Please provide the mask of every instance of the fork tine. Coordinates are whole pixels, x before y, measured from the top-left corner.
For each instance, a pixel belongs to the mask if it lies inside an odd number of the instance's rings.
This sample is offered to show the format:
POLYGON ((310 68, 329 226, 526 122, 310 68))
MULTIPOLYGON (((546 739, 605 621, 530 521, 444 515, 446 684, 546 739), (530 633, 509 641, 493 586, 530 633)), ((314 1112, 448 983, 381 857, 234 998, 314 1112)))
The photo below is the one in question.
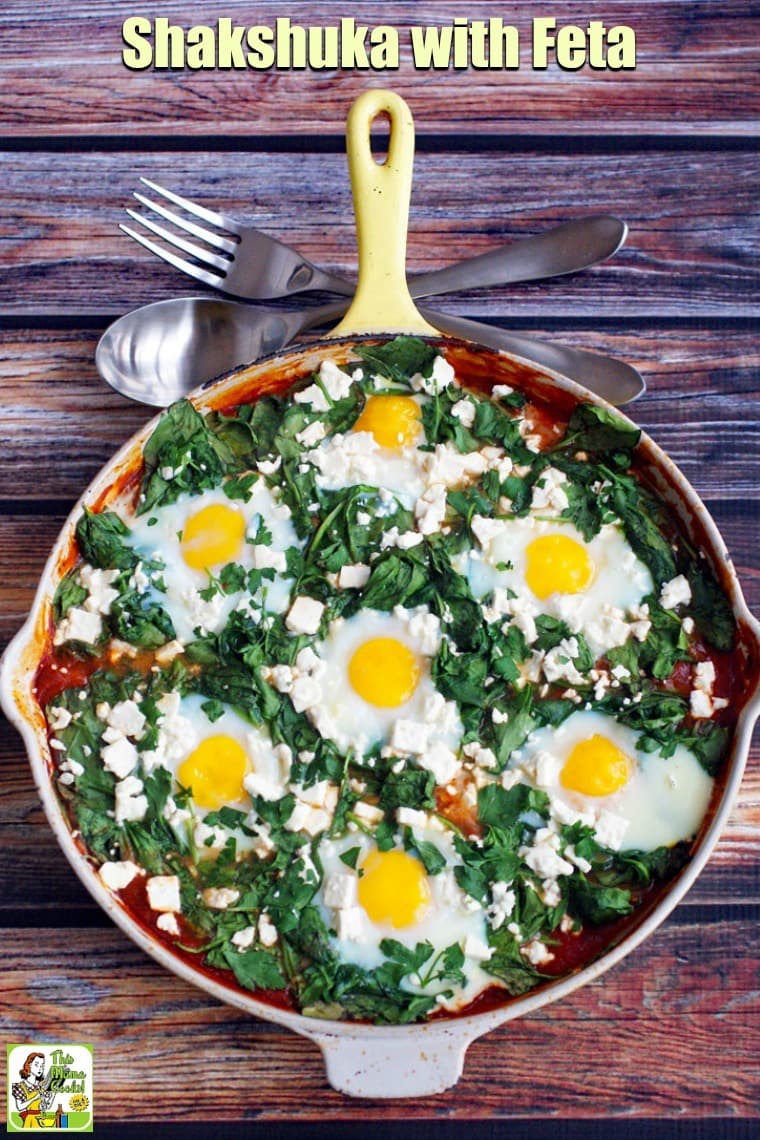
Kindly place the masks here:
POLYGON ((140 181, 151 189, 163 196, 182 208, 209 224, 225 230, 239 236, 240 226, 234 219, 226 215, 212 211, 196 203, 162 187, 158 184, 144 177, 140 177, 140 181))
POLYGON ((183 259, 155 243, 148 238, 124 224, 120 223, 119 228, 129 236, 151 252, 181 271, 194 277, 203 283, 213 288, 223 288, 223 278, 219 275, 209 272, 194 264, 183 259))
POLYGON ((239 241, 221 237, 213 232, 198 225, 188 219, 184 219, 174 212, 136 191, 132 194, 140 203, 177 227, 186 231, 218 249, 231 254, 236 250, 239 241))
POLYGON ((224 276, 231 263, 229 258, 221 257, 194 244, 169 231, 162 226, 148 218, 128 208, 126 211, 131 218, 165 240, 171 245, 177 247, 207 266, 219 269, 224 276))

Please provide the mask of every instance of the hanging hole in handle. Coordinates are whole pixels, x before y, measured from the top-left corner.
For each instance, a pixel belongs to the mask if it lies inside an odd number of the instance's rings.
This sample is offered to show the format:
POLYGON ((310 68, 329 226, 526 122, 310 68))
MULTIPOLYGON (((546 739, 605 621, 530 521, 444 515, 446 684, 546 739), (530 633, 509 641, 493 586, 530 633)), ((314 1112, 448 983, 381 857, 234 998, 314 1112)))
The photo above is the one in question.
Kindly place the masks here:
POLYGON ((379 166, 383 166, 387 163, 391 129, 391 118, 389 112, 381 111, 375 117, 370 125, 370 150, 374 163, 379 166))

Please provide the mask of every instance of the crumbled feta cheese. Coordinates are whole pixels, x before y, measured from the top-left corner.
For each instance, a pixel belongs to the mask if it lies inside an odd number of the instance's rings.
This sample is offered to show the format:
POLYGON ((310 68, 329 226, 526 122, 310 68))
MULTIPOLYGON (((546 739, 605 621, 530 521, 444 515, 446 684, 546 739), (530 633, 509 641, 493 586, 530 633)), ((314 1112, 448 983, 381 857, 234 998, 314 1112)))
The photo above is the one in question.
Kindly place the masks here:
POLYGON ((257 930, 255 926, 248 926, 234 933, 231 938, 231 943, 236 946, 239 951, 245 950, 251 947, 255 941, 257 936, 257 930))
POLYGON ((478 767, 486 769, 495 769, 499 763, 492 749, 483 746, 477 740, 464 746, 463 751, 466 756, 475 763, 478 767))
POLYGON ((158 664, 162 666, 166 666, 184 651, 184 645, 182 641, 175 639, 160 647, 155 652, 155 659, 158 664))
POLYGON ((538 939, 534 938, 521 948, 521 953, 531 965, 538 966, 547 963, 553 960, 554 955, 550 953, 546 945, 538 939))
POLYGON ((258 570, 273 569, 278 572, 283 573, 287 570, 287 562, 285 552, 274 550, 269 546, 262 544, 254 544, 252 551, 252 559, 253 567, 258 570))
POLYGON ((300 831, 305 831, 310 835, 314 836, 327 829, 331 822, 331 814, 320 808, 316 808, 302 801, 296 801, 292 812, 285 825, 286 829, 293 832, 300 831))
POLYGON ((525 862, 541 879, 556 878, 563 875, 569 875, 573 873, 573 865, 559 855, 559 837, 547 828, 541 828, 536 832, 533 845, 529 847, 521 847, 518 852, 525 862))
POLYGON ((156 921, 156 925, 159 930, 172 936, 177 937, 181 932, 174 913, 168 912, 160 913, 156 921))
POLYGON ((414 755, 420 755, 427 749, 430 733, 429 725, 404 719, 400 719, 394 722, 390 745, 395 752, 414 755))
POLYGON ((688 581, 684 575, 678 575, 663 585, 661 591, 659 601, 661 606, 665 609, 671 610, 682 604, 688 604, 691 600, 692 595, 690 586, 688 581))
POLYGON ((54 645, 61 645, 68 641, 77 641, 87 644, 93 644, 98 641, 102 633, 102 619, 99 613, 89 611, 81 607, 73 606, 68 610, 65 618, 59 623, 54 636, 54 645))
POLYGON ((557 786, 562 765, 562 761, 547 750, 539 750, 532 759, 533 774, 537 788, 549 788, 557 786))
POLYGON ((149 905, 154 911, 177 913, 181 911, 180 881, 177 875, 162 875, 149 878, 146 883, 146 888, 149 905))
POLYGON ((264 947, 269 948, 275 945, 278 940, 278 932, 269 915, 265 911, 260 914, 258 922, 258 936, 259 940, 264 947))
POLYGON ((109 613, 113 602, 119 596, 119 591, 110 585, 118 578, 121 572, 117 569, 107 570, 94 568, 86 564, 81 567, 79 574, 79 580, 82 586, 88 590, 88 596, 82 607, 89 612, 105 615, 109 613))
POLYGON ((710 694, 712 693, 714 684, 716 677, 716 672, 713 662, 709 660, 705 660, 696 665, 694 671, 694 688, 710 694))
POLYGON ((438 531, 445 517, 446 509, 446 487, 442 484, 434 484, 428 487, 415 504, 415 517, 419 533, 423 535, 429 535, 438 531))
POLYGON ((308 675, 301 675, 294 680, 290 688, 289 693, 295 712, 303 712, 317 704, 322 696, 322 689, 318 680, 308 675))
POLYGON ((460 766, 456 754, 441 741, 434 741, 426 751, 418 757, 418 764, 423 768, 433 773, 437 785, 443 786, 449 783, 459 771, 460 766))
POLYGON ((550 466, 542 474, 537 483, 533 486, 532 493, 531 509, 537 511, 551 508, 559 512, 565 510, 569 504, 567 495, 562 485, 567 481, 564 472, 550 466))
POLYGON ((585 679, 572 662, 578 657, 579 651, 578 643, 575 637, 563 639, 557 646, 546 652, 543 661, 542 667, 545 678, 551 683, 559 681, 564 681, 572 685, 582 684, 585 679))
POLYGON ((418 644, 421 653, 430 656, 434 656, 440 648, 441 634, 441 623, 438 615, 423 609, 411 615, 408 621, 407 626, 409 634, 418 644))
POLYGON ((326 435, 326 429, 324 424, 320 421, 314 421, 295 435, 295 439, 303 446, 309 448, 316 446, 326 435))
POLYGON ((345 908, 354 906, 357 900, 358 879, 356 875, 346 872, 334 872, 326 878, 323 889, 323 901, 326 906, 332 908, 345 908))
POLYGON ((114 817, 117 823, 139 821, 143 819, 148 809, 147 797, 143 793, 143 783, 139 778, 129 775, 115 784, 114 792, 115 796, 115 808, 114 817))
POLYGON ((273 781, 270 777, 254 771, 246 774, 243 780, 243 786, 250 796, 259 796, 269 802, 274 802, 282 798, 285 790, 283 786, 273 781))
POLYGON ((68 727, 72 720, 72 714, 63 706, 56 706, 49 709, 48 715, 48 719, 50 727, 54 732, 58 732, 68 727))
POLYGON ((318 632, 325 606, 316 599, 302 595, 295 598, 288 612, 285 623, 288 629, 297 634, 314 634, 318 632))
POLYGON ((709 693, 701 689, 693 689, 690 694, 690 714, 696 719, 708 719, 714 714, 713 701, 709 693))
POLYGON ((631 632, 629 625, 625 619, 624 611, 605 602, 598 615, 587 623, 584 630, 588 644, 594 653, 599 657, 609 649, 618 647, 624 644, 631 632))
POLYGON ((488 961, 492 956, 495 951, 475 935, 468 933, 465 938, 462 947, 464 955, 476 961, 488 961))
POLYGON ((202 893, 202 897, 205 904, 211 909, 224 910, 236 903, 240 897, 240 893, 238 889, 225 887, 219 888, 210 887, 205 889, 202 893))
POLYGON ((338 587, 341 589, 360 589, 364 587, 369 579, 370 573, 370 569, 369 565, 360 563, 343 565, 340 570, 338 576, 338 587))
POLYGON ((108 744, 101 749, 100 755, 105 769, 113 773, 118 779, 122 779, 135 769, 138 763, 139 755, 135 745, 122 736, 112 743, 108 744))
POLYGON ((325 393, 318 384, 312 384, 298 392, 294 393, 293 400, 297 403, 311 406, 312 410, 319 412, 327 412, 330 408, 330 403, 325 393))
POLYGON ((504 531, 504 524, 503 520, 490 518, 486 516, 475 514, 472 519, 470 526, 473 533, 482 547, 487 547, 499 535, 504 531))
POLYGON ((144 733, 146 719, 135 700, 125 700, 118 703, 112 707, 106 719, 109 726, 120 732, 124 736, 138 738, 144 733))
POLYGON ((486 910, 486 918, 493 929, 498 929, 513 913, 516 902, 516 894, 509 883, 502 881, 492 883, 491 890, 492 901, 486 910))
POLYGON ((428 827, 429 823, 429 817, 426 812, 413 809, 408 807, 401 806, 396 809, 396 819, 399 826, 406 826, 424 828, 428 827))
POLYGON ((625 833, 628 829, 629 821, 603 808, 599 813, 593 825, 597 842, 602 846, 612 850, 619 850, 621 846, 625 833))
POLYGON ((132 861, 120 861, 105 862, 98 870, 99 877, 106 887, 112 890, 117 891, 124 889, 138 875, 144 872, 132 861))
POLYGON ((331 359, 324 359, 321 364, 319 372, 319 378, 331 399, 336 402, 347 397, 351 391, 353 380, 351 376, 342 370, 331 359))
POLYGON ((352 906, 335 910, 336 932, 338 939, 348 941, 363 941, 364 920, 362 908, 358 906, 352 906))
POLYGON ((374 826, 380 823, 384 817, 384 813, 382 809, 376 805, 363 801, 358 801, 354 806, 352 810, 353 814, 364 823, 374 826))
POLYGON ((476 406, 470 399, 461 399, 450 408, 451 415, 457 419, 466 428, 472 427, 475 421, 476 413, 476 406))

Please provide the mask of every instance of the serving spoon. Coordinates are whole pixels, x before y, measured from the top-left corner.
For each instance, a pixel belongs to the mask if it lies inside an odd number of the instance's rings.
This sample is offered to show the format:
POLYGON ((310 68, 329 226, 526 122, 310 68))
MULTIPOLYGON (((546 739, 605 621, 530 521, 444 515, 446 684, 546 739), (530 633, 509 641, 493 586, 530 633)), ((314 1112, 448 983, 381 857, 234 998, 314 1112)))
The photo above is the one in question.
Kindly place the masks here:
MULTIPOLYGON (((206 382, 282 348, 303 331, 333 321, 346 312, 346 302, 300 310, 257 309, 240 302, 206 297, 184 297, 155 302, 132 311, 111 324, 99 340, 95 356, 96 365, 105 382, 126 397, 156 407, 165 407, 206 382)), ((645 391, 644 379, 631 365, 606 356, 515 333, 425 308, 420 310, 427 321, 442 333, 470 340, 520 356, 561 373, 617 406, 631 402, 645 391)))

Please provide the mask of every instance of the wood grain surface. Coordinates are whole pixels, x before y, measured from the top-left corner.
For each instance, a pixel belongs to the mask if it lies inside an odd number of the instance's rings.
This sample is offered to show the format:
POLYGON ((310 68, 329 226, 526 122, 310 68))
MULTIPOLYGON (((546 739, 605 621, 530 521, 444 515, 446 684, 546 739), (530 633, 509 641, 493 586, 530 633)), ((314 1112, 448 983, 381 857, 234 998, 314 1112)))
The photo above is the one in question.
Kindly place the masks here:
MULTIPOLYGON (((93 348, 110 319, 141 303, 204 290, 135 245, 117 228, 142 175, 290 241, 324 268, 355 274, 355 243, 343 141, 345 115, 353 97, 368 86, 391 86, 407 97, 415 116, 418 140, 409 240, 409 273, 426 271, 591 212, 615 213, 629 224, 629 241, 613 261, 565 278, 470 292, 436 302, 448 311, 626 358, 647 378, 647 394, 628 411, 671 456, 699 492, 724 536, 750 605, 760 610, 760 560, 757 555, 760 397, 758 327, 759 95, 756 6, 743 0, 544 5, 432 3, 340 6, 335 0, 286 8, 294 25, 333 25, 346 15, 399 27, 403 52, 398 72, 128 72, 120 62, 122 21, 137 12, 126 0, 72 1, 63 11, 38 0, 5 0, 0 24, 0 650, 23 622, 52 544, 69 510, 103 464, 153 412, 108 390, 96 373, 93 348), (410 23, 444 25, 461 16, 517 24, 523 46, 520 71, 414 71, 407 44, 410 23), (638 67, 634 73, 533 71, 528 58, 531 18, 543 15, 584 26, 592 17, 635 27, 638 67)), ((352 1100, 329 1089, 318 1049, 301 1038, 214 1001, 147 958, 97 907, 65 861, 42 812, 19 736, 4 719, 0 724, 0 1027, 5 1040, 92 1041, 96 1058, 96 1132, 115 1137, 282 1136, 290 1123, 302 1137, 400 1135, 405 1121, 443 1137, 599 1140, 746 1140, 760 1128, 757 938, 760 811, 760 750, 753 748, 740 794, 715 853, 690 893, 664 924, 618 966, 570 997, 494 1031, 470 1047, 460 1084, 440 1097, 382 1102, 352 1100)), ((240 23, 272 24, 283 6, 232 0, 222 8, 169 0, 154 11, 185 27, 225 15, 240 23)))
MULTIPOLYGON (((760 163, 756 154, 729 152, 718 155, 698 147, 685 154, 661 150, 619 155, 542 155, 525 146, 469 155, 461 151, 419 154, 416 161, 408 249, 409 273, 429 271, 589 213, 613 213, 626 221, 631 233, 616 259, 581 273, 547 281, 471 292, 457 300, 479 314, 528 318, 555 316, 757 316, 760 293, 760 220, 756 207, 760 194, 760 163)), ((143 176, 291 244, 317 264, 353 278, 356 262, 354 223, 344 154, 200 151, 189 153, 9 153, 3 156, 0 189, 0 245, 10 271, 0 281, 0 305, 6 314, 100 313, 114 315, 167 295, 203 291, 203 287, 143 249, 118 229, 120 221, 131 224, 124 211, 143 176), (29 194, 30 186, 49 185, 44 195, 29 194)))
MULTIPOLYGON (((186 29, 197 23, 215 25, 217 15, 229 16, 235 24, 272 26, 279 15, 303 27, 336 25, 347 15, 370 27, 388 23, 398 28, 402 51, 399 70, 376 73, 384 83, 413 99, 419 132, 591 135, 616 131, 620 134, 756 135, 758 80, 753 6, 741 0, 700 3, 610 0, 591 6, 570 2, 538 9, 522 4, 437 2, 424 6, 391 1, 378 8, 359 3, 350 11, 336 0, 282 6, 269 0, 253 7, 244 0, 229 0, 219 12, 178 0, 166 0, 155 13, 186 29), (407 31, 410 24, 446 25, 462 16, 484 20, 497 16, 519 28, 521 51, 519 71, 414 70, 407 31), (602 19, 607 27, 625 24, 637 31, 636 72, 532 70, 530 58, 531 20, 536 16, 556 16, 559 23, 586 27, 590 18, 602 19)), ((121 62, 123 19, 139 14, 127 0, 74 0, 66 6, 66 18, 33 0, 6 0, 2 21, 5 96, 0 101, 0 127, 7 135, 38 135, 128 133, 148 138, 209 133, 240 135, 342 134, 347 104, 368 84, 377 86, 377 76, 359 71, 202 71, 128 72, 121 62)))

